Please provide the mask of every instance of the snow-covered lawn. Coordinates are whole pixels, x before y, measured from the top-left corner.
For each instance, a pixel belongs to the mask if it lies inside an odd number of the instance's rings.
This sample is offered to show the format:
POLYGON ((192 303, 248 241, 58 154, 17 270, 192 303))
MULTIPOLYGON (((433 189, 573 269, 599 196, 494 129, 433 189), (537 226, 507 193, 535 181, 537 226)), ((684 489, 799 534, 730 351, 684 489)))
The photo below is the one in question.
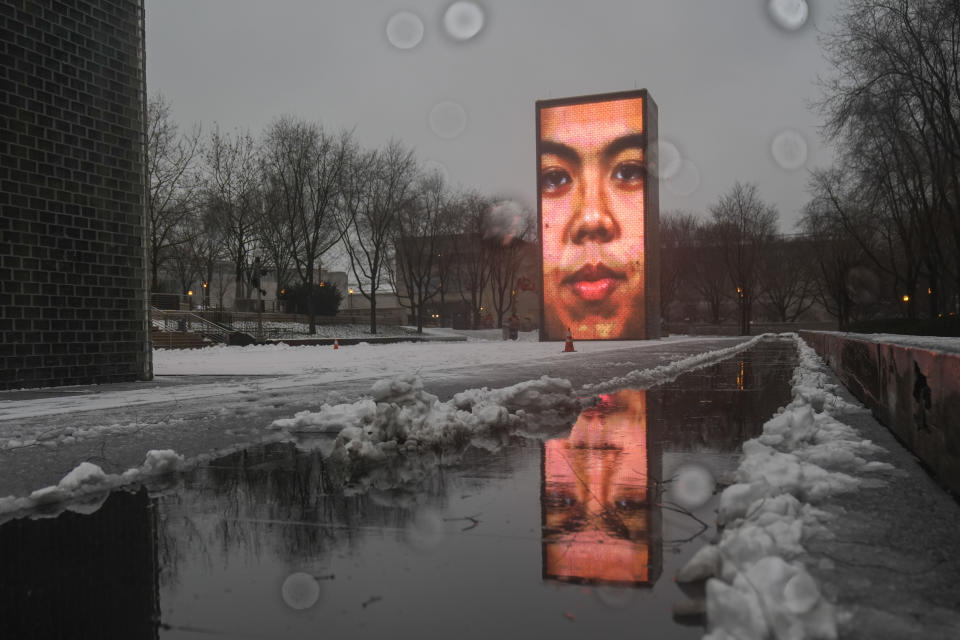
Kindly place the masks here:
MULTIPOLYGON (((158 350, 154 352, 154 375, 310 375, 313 382, 356 379, 374 376, 393 376, 424 369, 440 369, 448 367, 505 364, 559 356, 564 343, 552 342, 538 342, 536 332, 522 333, 517 341, 502 341, 500 330, 485 330, 466 332, 432 330, 429 335, 439 336, 462 335, 468 337, 466 342, 443 342, 378 344, 362 343, 335 349, 331 346, 252 345, 245 347, 219 345, 197 350, 158 350)), ((583 353, 613 352, 644 343, 613 341, 575 342, 576 351, 583 353)), ((648 344, 654 345, 669 341, 713 339, 674 336, 648 344)))

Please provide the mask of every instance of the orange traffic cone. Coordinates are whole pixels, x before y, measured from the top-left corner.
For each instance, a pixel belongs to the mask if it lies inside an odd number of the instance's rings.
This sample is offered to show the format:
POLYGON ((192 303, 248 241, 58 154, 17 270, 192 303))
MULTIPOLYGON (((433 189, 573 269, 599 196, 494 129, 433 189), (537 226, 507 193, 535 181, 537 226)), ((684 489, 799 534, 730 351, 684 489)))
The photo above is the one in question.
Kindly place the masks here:
POLYGON ((339 348, 338 339, 335 339, 333 345, 334 350, 340 349, 339 348))
POLYGON ((566 340, 563 352, 575 352, 572 336, 570 329, 568 327, 568 331, 566 336, 566 340))

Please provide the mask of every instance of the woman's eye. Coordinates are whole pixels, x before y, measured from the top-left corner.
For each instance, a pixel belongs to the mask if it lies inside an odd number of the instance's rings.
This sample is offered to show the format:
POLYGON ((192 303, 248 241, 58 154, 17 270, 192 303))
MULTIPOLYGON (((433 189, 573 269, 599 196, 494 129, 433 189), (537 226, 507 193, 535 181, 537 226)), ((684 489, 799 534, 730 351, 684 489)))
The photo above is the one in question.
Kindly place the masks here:
POLYGON ((558 193, 571 183, 571 176, 565 170, 559 169, 546 169, 541 176, 541 191, 549 194, 558 193))
POLYGON ((621 163, 614 168, 613 174, 613 178, 618 181, 634 184, 642 184, 645 173, 644 165, 633 163, 621 163))

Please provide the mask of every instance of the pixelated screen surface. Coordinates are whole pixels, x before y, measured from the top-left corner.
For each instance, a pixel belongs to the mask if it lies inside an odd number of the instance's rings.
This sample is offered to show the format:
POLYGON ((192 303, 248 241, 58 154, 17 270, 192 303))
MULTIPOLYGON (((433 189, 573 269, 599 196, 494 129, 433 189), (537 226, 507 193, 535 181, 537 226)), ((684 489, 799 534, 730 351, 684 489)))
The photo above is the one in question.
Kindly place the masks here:
POLYGON ((562 340, 569 329, 575 339, 645 339, 645 265, 644 208, 647 177, 647 138, 644 126, 644 94, 632 93, 537 102, 539 174, 538 199, 542 253, 543 339, 562 340))

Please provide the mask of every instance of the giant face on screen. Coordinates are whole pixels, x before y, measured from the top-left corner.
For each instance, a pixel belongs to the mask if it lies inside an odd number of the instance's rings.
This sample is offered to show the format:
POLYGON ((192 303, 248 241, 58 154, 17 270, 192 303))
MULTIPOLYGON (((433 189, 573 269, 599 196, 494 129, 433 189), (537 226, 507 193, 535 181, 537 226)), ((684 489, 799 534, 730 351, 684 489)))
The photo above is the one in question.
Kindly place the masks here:
POLYGON ((649 168, 655 160, 651 153, 656 143, 656 110, 646 90, 537 102, 538 209, 542 250, 542 305, 541 340, 561 340, 569 329, 575 339, 639 339, 656 337, 659 333, 650 321, 660 322, 658 308, 650 309, 658 295, 650 299, 650 244, 657 220, 656 180, 649 168))

